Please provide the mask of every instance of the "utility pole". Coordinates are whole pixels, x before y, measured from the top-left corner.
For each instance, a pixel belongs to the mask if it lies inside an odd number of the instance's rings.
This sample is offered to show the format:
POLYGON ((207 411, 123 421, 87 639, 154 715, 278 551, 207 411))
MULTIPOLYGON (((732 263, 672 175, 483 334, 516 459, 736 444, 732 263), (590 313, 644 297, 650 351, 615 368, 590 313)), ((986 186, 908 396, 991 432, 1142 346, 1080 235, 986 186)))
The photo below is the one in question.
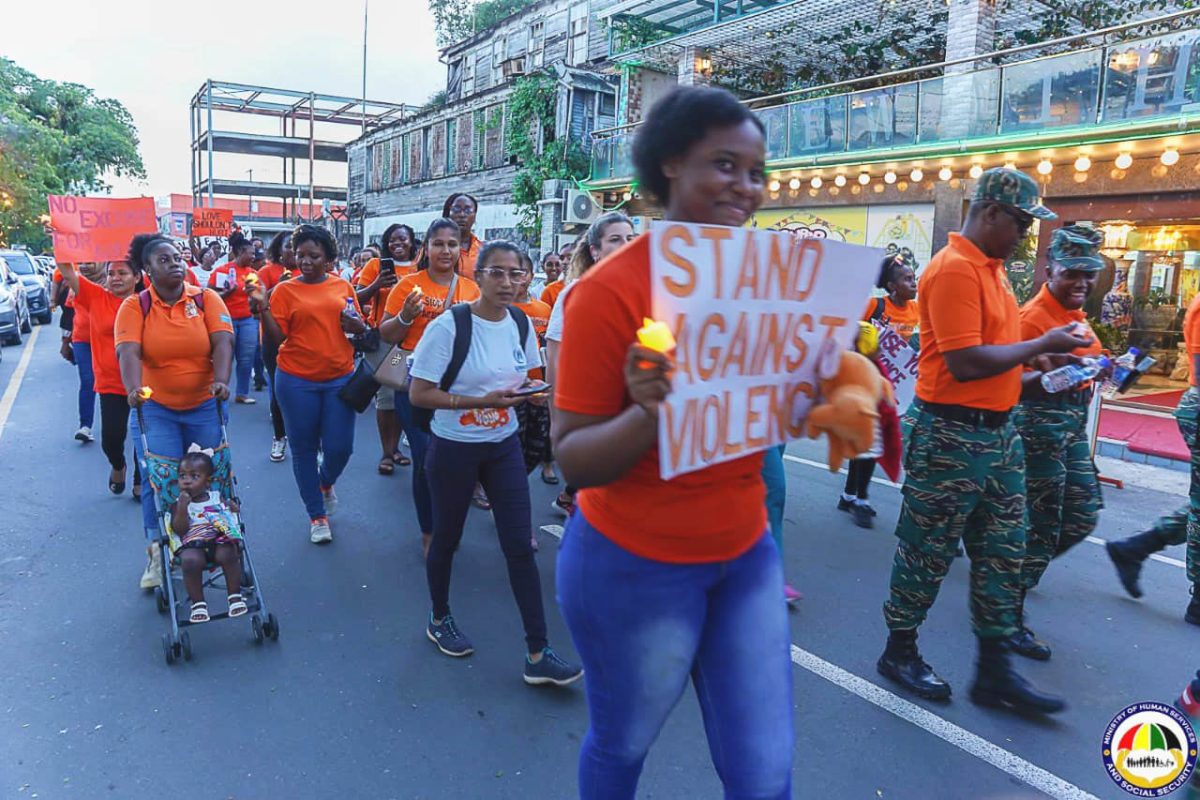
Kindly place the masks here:
POLYGON ((365 134, 366 130, 367 108, 367 50, 368 12, 369 0, 364 0, 363 49, 362 78, 362 133, 365 134))

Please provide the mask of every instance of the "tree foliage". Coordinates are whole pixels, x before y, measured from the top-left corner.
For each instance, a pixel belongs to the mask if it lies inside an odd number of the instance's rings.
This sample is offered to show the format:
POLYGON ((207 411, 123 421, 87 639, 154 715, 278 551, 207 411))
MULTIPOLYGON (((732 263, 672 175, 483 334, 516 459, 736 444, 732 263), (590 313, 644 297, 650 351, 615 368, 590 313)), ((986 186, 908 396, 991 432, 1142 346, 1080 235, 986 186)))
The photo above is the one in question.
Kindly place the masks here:
POLYGON ((438 47, 445 47, 465 39, 479 31, 488 29, 504 19, 522 10, 531 4, 534 0, 484 0, 475 4, 469 0, 428 0, 429 8, 434 18, 438 47))
POLYGON ((137 133, 129 112, 117 100, 98 98, 88 86, 41 79, 7 59, 0 59, 0 240, 43 248, 47 242, 40 219, 47 211, 47 194, 79 194, 106 190, 108 177, 145 177, 137 133))

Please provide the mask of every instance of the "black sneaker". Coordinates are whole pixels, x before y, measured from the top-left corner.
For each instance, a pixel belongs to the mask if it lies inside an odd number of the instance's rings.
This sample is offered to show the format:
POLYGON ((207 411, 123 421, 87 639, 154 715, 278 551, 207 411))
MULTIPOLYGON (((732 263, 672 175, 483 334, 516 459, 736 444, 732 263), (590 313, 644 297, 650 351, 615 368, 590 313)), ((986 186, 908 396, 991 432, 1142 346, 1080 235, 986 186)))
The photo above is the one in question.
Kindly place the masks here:
POLYGON ((533 663, 526 657, 524 669, 524 680, 527 684, 534 685, 552 684, 556 686, 566 686, 580 679, 584 675, 582 667, 567 662, 560 658, 550 647, 546 647, 543 651, 542 657, 537 663, 533 663))
POLYGON ((860 502, 854 502, 850 510, 854 524, 860 528, 869 529, 873 528, 873 516, 870 507, 860 502))
POLYGON ((464 657, 473 653, 474 649, 469 640, 459 631, 452 616, 448 615, 439 623, 435 623, 431 615, 430 621, 427 627, 427 637, 434 643, 442 653, 452 657, 464 657))
POLYGON ((837 510, 850 512, 855 503, 854 499, 846 499, 843 495, 838 499, 837 510))

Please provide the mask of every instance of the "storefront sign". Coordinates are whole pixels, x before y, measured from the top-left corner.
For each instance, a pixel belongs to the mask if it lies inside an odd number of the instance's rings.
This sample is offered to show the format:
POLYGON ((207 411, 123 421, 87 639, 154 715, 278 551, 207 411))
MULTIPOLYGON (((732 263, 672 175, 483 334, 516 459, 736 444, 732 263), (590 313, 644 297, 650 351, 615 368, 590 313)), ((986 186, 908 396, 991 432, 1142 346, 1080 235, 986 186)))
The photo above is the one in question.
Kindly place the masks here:
POLYGON ((752 217, 749 227, 788 231, 806 237, 857 244, 866 244, 868 209, 863 206, 850 207, 822 207, 762 209, 752 217))
POLYGON ((49 195, 48 201, 55 259, 60 262, 72 263, 114 261, 123 259, 127 253, 130 241, 136 234, 157 232, 158 228, 154 200, 150 198, 120 199, 49 195))
POLYGON ((655 221, 650 228, 652 299, 654 317, 670 326, 676 340, 673 391, 661 407, 659 430, 660 473, 666 479, 750 454, 803 435, 803 421, 816 395, 815 359, 823 342, 831 339, 836 349, 848 349, 857 333, 857 320, 876 277, 882 253, 874 249, 781 232, 655 221))

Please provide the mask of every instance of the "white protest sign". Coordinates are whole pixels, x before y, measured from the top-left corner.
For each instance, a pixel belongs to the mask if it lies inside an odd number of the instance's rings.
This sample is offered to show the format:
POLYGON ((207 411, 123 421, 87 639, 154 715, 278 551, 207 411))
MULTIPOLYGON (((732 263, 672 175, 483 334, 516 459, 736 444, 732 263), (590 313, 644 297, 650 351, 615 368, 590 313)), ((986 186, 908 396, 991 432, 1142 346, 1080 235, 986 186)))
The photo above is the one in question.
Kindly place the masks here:
POLYGON ((787 232, 656 221, 650 225, 652 302, 654 317, 671 327, 677 342, 672 393, 660 407, 659 430, 660 475, 666 479, 750 454, 802 436, 805 418, 817 392, 815 362, 822 341, 831 337, 839 349, 849 349, 884 253, 879 249, 809 238, 796 238, 787 232))
POLYGON ((878 360, 884 373, 894 385, 898 413, 903 414, 914 399, 917 379, 918 353, 910 347, 905 339, 885 324, 875 319, 874 323, 879 332, 879 341, 878 360))

